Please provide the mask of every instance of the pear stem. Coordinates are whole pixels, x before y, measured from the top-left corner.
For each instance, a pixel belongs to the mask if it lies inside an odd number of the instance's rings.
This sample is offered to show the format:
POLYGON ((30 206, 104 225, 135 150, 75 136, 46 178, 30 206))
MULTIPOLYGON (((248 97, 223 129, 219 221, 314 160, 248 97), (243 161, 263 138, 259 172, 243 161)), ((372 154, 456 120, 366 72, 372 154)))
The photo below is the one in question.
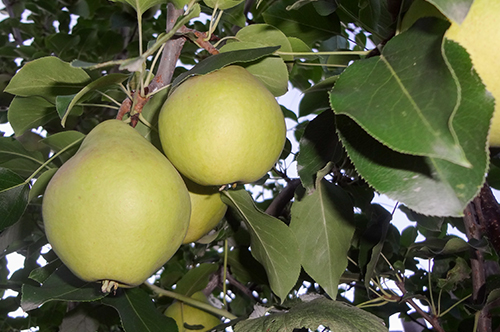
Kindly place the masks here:
POLYGON ((166 296, 177 300, 187 304, 194 307, 204 310, 217 315, 225 317, 232 320, 239 318, 225 310, 214 307, 210 304, 199 301, 181 294, 166 290, 150 283, 146 282, 144 284, 157 294, 161 296, 166 296))

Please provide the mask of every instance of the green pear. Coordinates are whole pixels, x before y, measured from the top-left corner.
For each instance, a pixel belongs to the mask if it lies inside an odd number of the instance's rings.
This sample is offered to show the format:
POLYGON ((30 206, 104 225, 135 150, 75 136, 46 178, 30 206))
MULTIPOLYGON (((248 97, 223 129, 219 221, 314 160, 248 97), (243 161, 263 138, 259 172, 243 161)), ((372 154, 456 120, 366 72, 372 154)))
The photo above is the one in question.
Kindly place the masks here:
MULTIPOLYGON (((175 302, 167 308, 164 314, 169 317, 173 318, 177 324, 179 332, 193 331, 202 332, 209 331, 214 327, 221 323, 220 319, 216 316, 202 310, 177 301, 175 302)), ((201 302, 209 303, 206 297, 202 292, 196 292, 191 297, 201 302)))
POLYGON ((46 235, 54 251, 65 265, 77 276, 86 281, 103 281, 103 291, 109 291, 111 287, 134 287, 142 283, 168 261, 182 243, 188 228, 190 213, 190 198, 182 178, 166 157, 130 126, 118 120, 108 120, 98 125, 87 135, 77 153, 58 170, 47 186, 44 196, 42 209, 46 235))
POLYGON ((191 202, 191 213, 188 231, 183 242, 185 244, 193 242, 198 240, 205 235, 217 225, 224 216, 228 207, 222 202, 218 188, 199 185, 187 179, 184 179, 187 186, 191 202))
POLYGON ((262 177, 273 167, 280 155, 286 139, 286 128, 283 114, 279 105, 272 94, 263 86, 259 80, 242 67, 233 65, 204 75, 192 77, 177 87, 165 102, 159 116, 159 134, 163 149, 166 155, 179 172, 196 183, 207 186, 218 186, 237 182, 242 183, 254 182, 262 177))
POLYGON ((497 57, 500 52, 500 46, 499 42, 500 34, 499 26, 500 8, 500 1, 480 0, 475 0, 472 4, 467 15, 461 24, 453 22, 446 33, 445 37, 455 41, 465 48, 470 55, 473 66, 479 75, 488 90, 496 100, 495 109, 491 123, 489 138, 489 146, 500 147, 500 62, 497 57))

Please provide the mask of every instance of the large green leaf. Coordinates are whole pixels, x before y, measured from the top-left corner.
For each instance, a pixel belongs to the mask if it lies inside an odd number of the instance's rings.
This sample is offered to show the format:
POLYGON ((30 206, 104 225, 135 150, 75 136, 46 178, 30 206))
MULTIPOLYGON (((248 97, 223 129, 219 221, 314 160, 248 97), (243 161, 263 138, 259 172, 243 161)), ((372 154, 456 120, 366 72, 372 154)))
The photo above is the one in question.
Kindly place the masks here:
POLYGON ((447 59, 460 83, 461 91, 461 102, 453 119, 452 125, 455 129, 459 142, 472 164, 473 168, 465 168, 442 159, 407 155, 395 152, 372 138, 351 120, 343 116, 337 116, 337 122, 343 143, 357 170, 366 181, 378 191, 397 201, 401 201, 413 210, 424 215, 447 216, 462 216, 466 205, 476 195, 483 184, 488 165, 487 135, 494 108, 494 99, 486 90, 474 70, 467 52, 455 42, 447 41, 444 46, 447 59))
POLYGON ((28 204, 29 186, 20 176, 8 169, 0 167, 0 231, 12 225, 17 222, 24 212, 28 204))
POLYGON ((302 265, 307 273, 324 289, 331 298, 336 298, 339 281, 347 266, 347 255, 355 229, 354 224, 353 206, 347 193, 341 188, 323 179, 313 193, 297 199, 292 205, 290 229, 294 232, 298 242, 302 265))
POLYGON ((458 142, 454 128, 450 128, 450 123, 460 102, 457 84, 442 54, 442 38, 449 24, 438 19, 425 19, 420 21, 410 29, 388 42, 381 56, 355 62, 342 73, 332 91, 330 96, 332 107, 337 114, 345 114, 352 118, 366 131, 376 139, 394 150, 404 153, 444 159, 465 167, 471 166, 458 142))
POLYGON ((379 318, 372 314, 343 302, 329 300, 325 298, 319 298, 312 301, 303 303, 291 308, 288 312, 284 312, 247 320, 237 323, 234 328, 235 332, 254 332, 258 331, 275 332, 292 332, 296 329, 305 328, 314 331, 318 330, 321 326, 326 328, 330 331, 355 332, 377 332, 388 331, 388 329, 379 318))
POLYGON ((100 291, 101 287, 99 283, 92 283, 83 281, 72 274, 67 267, 61 266, 53 273, 39 286, 34 286, 30 284, 24 284, 22 290, 21 307, 26 311, 32 310, 49 301, 57 300, 64 301, 92 301, 103 298, 106 295, 100 291))
POLYGON ((0 165, 15 171, 19 168, 24 171, 32 172, 33 171, 44 163, 44 159, 42 153, 37 151, 30 151, 26 150, 20 142, 15 139, 11 137, 0 137, 0 165))
POLYGON ((43 98, 38 96, 22 97, 16 96, 10 104, 8 112, 8 119, 16 135, 19 136, 30 129, 45 125, 48 122, 52 120, 57 119, 57 115, 55 105, 43 98))
POLYGON ((116 309, 120 316, 123 328, 127 332, 145 331, 152 332, 163 332, 168 331, 177 332, 178 328, 174 320, 162 314, 156 307, 147 293, 139 288, 125 289, 119 290, 116 295, 111 295, 101 300, 103 304, 110 306, 116 309))
POLYGON ((283 301, 288 293, 296 283, 300 272, 300 262, 296 259, 299 255, 297 240, 293 232, 282 221, 264 213, 256 207, 252 198, 248 192, 243 189, 224 191, 221 197, 225 204, 234 209, 243 220, 247 226, 251 235, 251 251, 256 260, 260 262, 266 270, 272 291, 283 301))
POLYGON ((12 79, 4 91, 19 96, 41 96, 45 98, 54 98, 59 95, 66 95, 78 92, 90 81, 90 77, 83 69, 73 67, 68 63, 63 61, 56 57, 50 56, 37 59, 26 64, 22 68, 12 79))

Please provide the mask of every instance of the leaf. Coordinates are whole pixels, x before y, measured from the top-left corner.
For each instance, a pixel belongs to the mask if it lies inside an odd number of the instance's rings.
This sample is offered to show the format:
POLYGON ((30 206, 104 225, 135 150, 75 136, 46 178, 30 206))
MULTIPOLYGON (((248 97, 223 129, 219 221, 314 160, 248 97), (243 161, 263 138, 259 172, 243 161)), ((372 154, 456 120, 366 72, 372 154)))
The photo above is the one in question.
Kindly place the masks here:
POLYGON ((82 68, 73 68, 70 64, 63 61, 56 57, 49 56, 34 60, 25 64, 13 78, 5 89, 5 92, 20 96, 41 96, 45 98, 52 97, 54 98, 59 95, 67 95, 75 93, 86 85, 90 79, 87 73, 82 68))
POLYGON ((170 331, 174 332, 178 331, 177 326, 174 320, 163 315, 156 307, 147 293, 139 288, 133 288, 129 289, 120 289, 115 296, 110 295, 100 301, 104 304, 113 307, 118 311, 123 327, 126 332, 134 332, 138 331, 159 332, 170 331))
POLYGON ((12 171, 8 169, 0 167, 0 231, 16 223, 22 216, 28 204, 29 184, 25 183, 24 179, 12 171))
MULTIPOLYGON (((275 97, 281 96, 287 92, 288 88, 288 69, 283 59, 279 57, 266 57, 254 61, 238 64, 246 69, 252 74, 258 78, 275 97)), ((223 46, 220 50, 221 53, 232 51, 249 49, 261 47, 263 44, 252 42, 239 42, 235 43, 229 43, 223 46)))
POLYGON ((244 1, 242 0, 204 0, 205 3, 208 7, 213 8, 217 8, 223 10, 231 8, 236 6, 242 2, 244 1))
POLYGON ((344 153, 338 137, 335 131, 335 118, 332 110, 326 110, 311 121, 307 126, 299 142, 299 153, 297 157, 297 171, 301 180, 302 184, 308 192, 314 191, 315 184, 318 172, 326 166, 328 162, 333 161, 337 162, 343 157, 344 153))
MULTIPOLYGON (((445 54, 460 84, 461 90, 461 102, 453 119, 452 126, 468 160, 472 162, 472 168, 465 168, 442 159, 414 156, 398 153, 377 142, 351 120, 344 116, 337 116, 337 124, 341 139, 358 173, 379 192, 396 201, 400 201, 416 212, 426 215, 461 217, 467 203, 474 198, 483 184, 488 165, 488 156, 486 144, 490 121, 494 108, 494 101, 473 69, 467 52, 456 43, 447 40, 444 45, 445 54)), ((431 96, 422 95, 423 100, 431 96)))
MULTIPOLYGON (((252 49, 237 50, 213 55, 200 62, 190 70, 178 76, 174 81, 172 85, 173 88, 180 84, 190 76, 207 74, 228 65, 240 62, 250 62, 272 54, 280 47, 264 47, 252 49)), ((174 89, 171 89, 171 93, 174 89)))
POLYGON ((22 290, 21 307, 26 311, 32 310, 49 301, 57 300, 64 301, 92 301, 100 299, 106 296, 100 290, 100 284, 92 282, 92 283, 83 281, 72 274, 67 267, 61 266, 43 282, 41 286, 33 286, 30 284, 24 284, 22 290))
POLYGON ((218 270, 218 265, 210 263, 203 263, 188 271, 177 283, 175 290, 176 293, 182 294, 189 297, 195 293, 204 289, 207 285, 209 281, 209 277, 218 270))
POLYGON ((266 23, 277 28, 289 37, 295 37, 300 39, 308 45, 312 45, 315 41, 322 40, 326 40, 340 33, 340 23, 336 13, 326 16, 320 16, 311 3, 304 5, 298 10, 287 10, 287 6, 295 4, 295 0, 286 0, 273 3, 263 14, 264 19, 266 23))
POLYGON ((124 74, 114 73, 103 76, 92 82, 87 85, 77 93, 73 95, 69 96, 64 96, 65 100, 60 105, 57 101, 59 101, 62 96, 58 96, 56 100, 57 111, 61 119, 61 123, 64 128, 68 116, 73 108, 88 92, 105 88, 121 83, 131 75, 124 74))
POLYGON ((282 221, 264 213, 256 207, 249 193, 243 189, 237 190, 223 191, 222 199, 224 203, 236 211, 246 224, 251 235, 251 252, 255 259, 263 265, 267 273, 272 291, 283 301, 288 293, 296 283, 300 272, 300 262, 296 259, 299 254, 297 240, 291 230, 282 221))
POLYGON ((460 101, 456 82, 442 54, 441 40, 449 24, 433 18, 421 20, 407 31, 390 40, 379 57, 373 57, 363 61, 357 61, 343 72, 332 90, 330 98, 332 107, 337 114, 345 114, 353 119, 374 138, 396 151, 404 153, 444 159, 465 167, 471 166, 457 140, 455 132, 449 125, 460 101))
POLYGON ((323 179, 312 194, 303 196, 292 203, 290 228, 294 233, 298 241, 302 267, 327 293, 332 299, 336 298, 339 281, 347 266, 347 253, 350 247, 355 228, 354 221, 353 207, 349 197, 343 189, 323 179))
POLYGON ((0 137, 0 163, 11 160, 20 158, 24 161, 29 160, 36 164, 40 165, 44 163, 43 157, 41 153, 37 151, 29 151, 25 149, 19 141, 12 137, 0 137))
POLYGON ((458 23, 462 23, 466 16, 474 0, 426 0, 428 1, 436 6, 445 16, 454 21, 458 23))
POLYGON ((44 193, 46 187, 51 179, 58 169, 56 168, 51 168, 44 172, 37 178, 30 191, 29 192, 29 198, 28 200, 30 201, 35 198, 44 193))
POLYGON ((154 6, 163 4, 167 1, 163 0, 113 0, 111 1, 118 2, 127 3, 131 6, 141 15, 146 11, 154 6))
POLYGON ((58 152, 72 144, 74 144, 74 146, 63 152, 57 157, 64 163, 76 153, 80 145, 75 142, 82 141, 85 136, 83 133, 76 131, 63 131, 50 135, 40 141, 50 147, 54 152, 58 152))
POLYGON ((44 125, 52 120, 57 119, 57 115, 55 105, 43 98, 38 96, 22 97, 16 96, 10 104, 8 112, 8 120, 17 136, 21 135, 30 129, 39 127, 44 125))
POLYGON ((58 332, 94 332, 99 330, 100 322, 96 317, 92 317, 95 315, 95 310, 87 310, 84 306, 80 305, 74 309, 68 312, 65 316, 59 328, 58 332))
POLYGON ((291 308, 288 312, 284 312, 253 319, 248 319, 236 324, 234 328, 235 332, 253 332, 257 331, 276 332, 292 332, 296 329, 304 328, 314 331, 318 330, 322 326, 331 331, 354 332, 377 332, 388 331, 388 329, 378 317, 366 311, 342 302, 329 300, 325 298, 319 298, 312 301, 303 303, 291 308))

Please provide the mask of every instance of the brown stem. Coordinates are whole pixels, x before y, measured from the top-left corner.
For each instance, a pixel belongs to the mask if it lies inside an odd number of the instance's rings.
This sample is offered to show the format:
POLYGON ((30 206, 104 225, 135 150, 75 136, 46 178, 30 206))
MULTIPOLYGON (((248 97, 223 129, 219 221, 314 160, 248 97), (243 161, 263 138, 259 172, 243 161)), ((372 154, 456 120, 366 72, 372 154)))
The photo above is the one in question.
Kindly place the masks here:
MULTIPOLYGON (((404 301, 410 305, 420 316, 430 323, 437 332, 445 332, 445 331, 442 327, 439 322, 439 318, 437 316, 430 314, 426 312, 416 304, 412 298, 404 298, 403 301, 404 301)), ((404 281, 397 281, 396 284, 397 286, 403 294, 403 298, 407 292, 404 283, 404 281)))

